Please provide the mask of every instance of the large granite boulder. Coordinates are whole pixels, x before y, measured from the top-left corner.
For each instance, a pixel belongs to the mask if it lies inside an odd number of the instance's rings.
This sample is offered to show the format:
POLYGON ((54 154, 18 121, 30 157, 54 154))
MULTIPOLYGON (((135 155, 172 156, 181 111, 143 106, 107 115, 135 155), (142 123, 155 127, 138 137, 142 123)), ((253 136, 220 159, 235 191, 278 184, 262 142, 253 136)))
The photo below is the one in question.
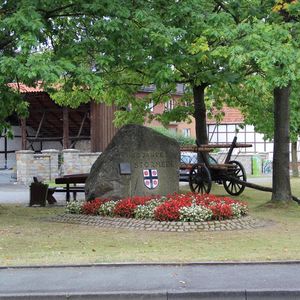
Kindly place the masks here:
POLYGON ((103 153, 98 158, 93 165, 85 186, 86 199, 90 200, 97 197, 108 198, 115 200, 130 196, 139 195, 165 195, 171 193, 178 192, 179 186, 179 174, 180 148, 178 143, 173 139, 167 137, 149 128, 138 125, 126 125, 119 130, 103 153))

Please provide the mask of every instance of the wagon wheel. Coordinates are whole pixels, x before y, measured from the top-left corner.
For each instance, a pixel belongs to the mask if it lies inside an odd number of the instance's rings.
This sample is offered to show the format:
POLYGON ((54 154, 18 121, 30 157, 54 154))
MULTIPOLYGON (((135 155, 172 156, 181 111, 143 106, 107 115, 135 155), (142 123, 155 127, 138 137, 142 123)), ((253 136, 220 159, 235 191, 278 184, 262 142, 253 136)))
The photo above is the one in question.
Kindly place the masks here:
MULTIPOLYGON (((244 191, 245 187, 245 186, 232 180, 223 180, 223 185, 226 191, 231 195, 235 196, 239 195, 244 191)), ((228 163, 234 165, 235 168, 231 171, 231 170, 228 171, 228 175, 234 177, 239 180, 246 182, 247 180, 245 169, 241 163, 237 161, 231 161, 228 163)))
POLYGON ((197 165, 193 165, 190 171, 189 178, 189 183, 191 191, 194 192, 203 194, 207 194, 211 191, 212 182, 210 173, 208 169, 205 165, 195 164, 197 165))

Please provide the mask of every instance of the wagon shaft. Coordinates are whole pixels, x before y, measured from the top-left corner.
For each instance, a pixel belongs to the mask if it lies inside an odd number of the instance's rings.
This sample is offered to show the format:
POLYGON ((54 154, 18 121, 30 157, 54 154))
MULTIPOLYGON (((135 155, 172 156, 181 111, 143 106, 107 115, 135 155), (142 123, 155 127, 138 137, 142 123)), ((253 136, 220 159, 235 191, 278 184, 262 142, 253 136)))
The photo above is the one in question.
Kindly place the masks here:
MULTIPOLYGON (((228 175, 228 179, 231 181, 235 182, 244 186, 245 187, 247 187, 262 191, 269 192, 273 192, 273 189, 271 187, 267 187, 263 186, 248 182, 240 180, 233 176, 228 175)), ((292 199, 300 205, 300 199, 295 196, 292 195, 292 199)))

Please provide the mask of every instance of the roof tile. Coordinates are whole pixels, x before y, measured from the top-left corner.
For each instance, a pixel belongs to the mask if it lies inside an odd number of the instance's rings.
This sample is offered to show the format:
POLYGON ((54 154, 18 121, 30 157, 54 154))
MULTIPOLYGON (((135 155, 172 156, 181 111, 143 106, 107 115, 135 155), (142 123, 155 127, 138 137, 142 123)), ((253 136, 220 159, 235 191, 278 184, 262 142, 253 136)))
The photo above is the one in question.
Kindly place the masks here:
POLYGON ((44 92, 43 88, 41 87, 40 83, 35 87, 30 87, 22 83, 9 83, 8 86, 12 88, 20 91, 20 93, 35 93, 44 92))
MULTIPOLYGON (((225 106, 224 106, 221 111, 225 114, 223 118, 220 122, 220 124, 239 124, 244 123, 244 118, 242 114, 238 109, 225 106)), ((207 124, 215 124, 217 123, 215 119, 214 118, 212 119, 207 119, 207 124)))

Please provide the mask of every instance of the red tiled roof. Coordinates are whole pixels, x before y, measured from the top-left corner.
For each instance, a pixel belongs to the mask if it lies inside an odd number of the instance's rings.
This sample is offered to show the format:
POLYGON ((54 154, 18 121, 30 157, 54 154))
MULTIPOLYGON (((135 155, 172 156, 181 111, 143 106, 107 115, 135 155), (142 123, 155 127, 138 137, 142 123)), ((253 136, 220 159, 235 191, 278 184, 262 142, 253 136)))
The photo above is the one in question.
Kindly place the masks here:
MULTIPOLYGON (((225 106, 224 107, 221 111, 223 111, 225 114, 223 118, 220 123, 221 124, 239 124, 244 123, 244 118, 240 111, 238 109, 225 106)), ((40 83, 35 87, 30 87, 22 83, 9 83, 8 86, 12 88, 18 90, 19 88, 20 93, 35 93, 44 92, 43 88, 41 87, 41 83, 40 83)), ((207 119, 207 124, 216 124, 216 120, 214 119, 207 119)))
POLYGON ((42 88, 39 83, 36 87, 30 87, 22 83, 9 83, 8 86, 12 88, 20 91, 20 93, 35 93, 44 92, 43 88, 42 88))
MULTIPOLYGON (((232 108, 225 106, 221 111, 225 113, 224 117, 223 118, 220 123, 221 124, 239 124, 244 123, 244 118, 240 111, 241 110, 235 109, 237 108, 232 108)), ((214 119, 207 119, 207 124, 216 124, 216 120, 214 119)))

